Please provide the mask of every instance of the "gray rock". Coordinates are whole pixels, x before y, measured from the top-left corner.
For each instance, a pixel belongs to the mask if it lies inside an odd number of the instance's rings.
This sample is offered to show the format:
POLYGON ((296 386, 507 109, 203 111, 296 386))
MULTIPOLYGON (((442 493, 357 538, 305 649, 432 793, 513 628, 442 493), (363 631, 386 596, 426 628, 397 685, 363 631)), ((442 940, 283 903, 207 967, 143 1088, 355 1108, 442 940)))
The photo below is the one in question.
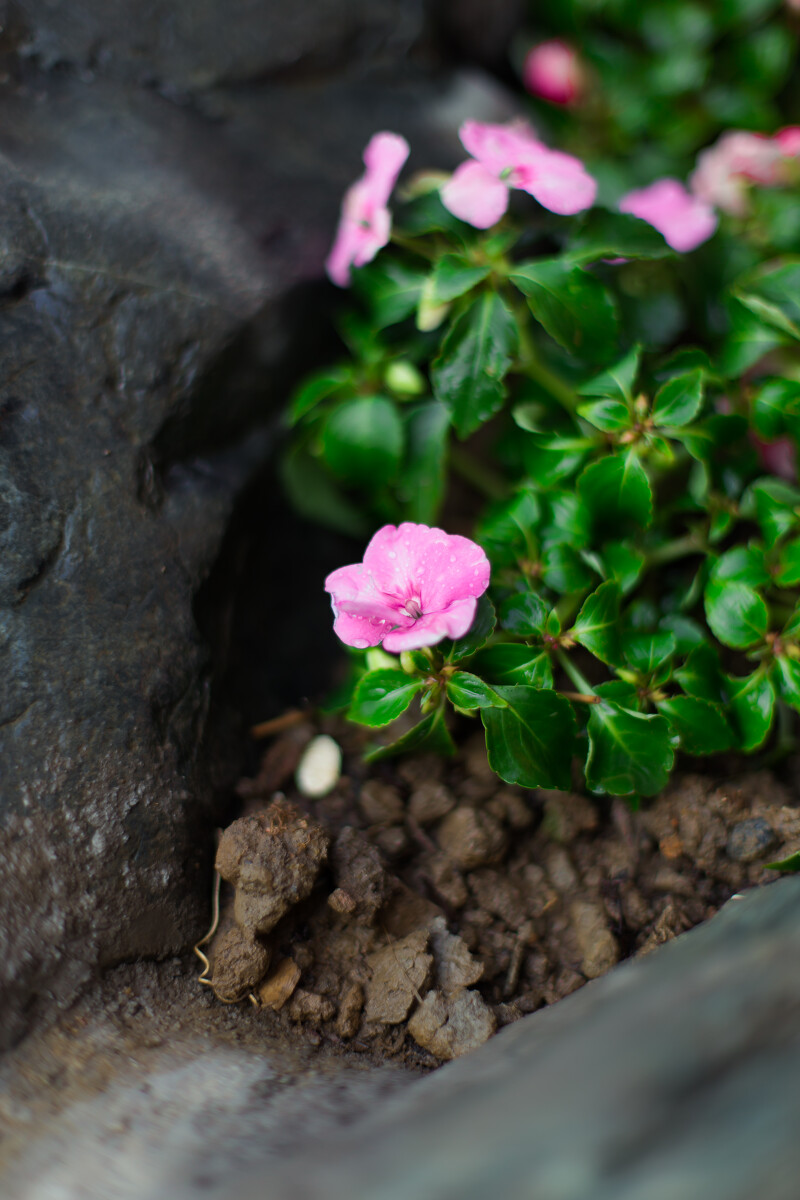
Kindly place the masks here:
POLYGON ((726 847, 727 856, 736 861, 747 863, 759 858, 776 845, 778 840, 774 831, 767 821, 762 818, 754 817, 737 823, 730 832, 726 847))
POLYGON ((608 927, 605 915, 598 905, 585 901, 575 901, 570 906, 570 916, 582 958, 581 971, 590 979, 598 978, 616 964, 619 958, 619 947, 615 938, 608 927))
POLYGON ((484 1044, 495 1031, 497 1023, 494 1015, 477 991, 462 989, 447 995, 431 990, 409 1020, 409 1031, 419 1045, 441 1059, 448 1061, 462 1056, 484 1044))

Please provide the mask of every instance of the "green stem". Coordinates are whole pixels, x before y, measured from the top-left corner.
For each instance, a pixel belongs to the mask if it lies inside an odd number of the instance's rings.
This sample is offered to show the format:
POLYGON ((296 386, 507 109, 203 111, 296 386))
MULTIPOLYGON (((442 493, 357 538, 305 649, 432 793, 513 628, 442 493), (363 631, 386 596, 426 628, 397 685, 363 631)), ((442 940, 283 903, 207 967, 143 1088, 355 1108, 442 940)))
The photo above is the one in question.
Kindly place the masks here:
POLYGON ((579 670, 569 658, 563 649, 557 648, 555 652, 555 656, 563 669, 570 679, 575 685, 579 692, 585 695, 594 695, 593 688, 579 670))
POLYGON ((490 468, 480 462, 461 446, 451 445, 449 456, 450 465, 457 474, 490 499, 504 499, 508 494, 508 488, 503 479, 490 468))
POLYGON ((691 534, 667 543, 646 555, 646 561, 648 566, 667 563, 688 555, 705 553, 695 534, 691 534))
POLYGON ((528 329, 528 312, 526 306, 517 304, 513 306, 518 325, 520 355, 518 369, 538 384, 563 406, 571 415, 575 414, 580 400, 570 387, 545 365, 540 360, 528 329))
POLYGON ((417 239, 405 235, 396 230, 392 230, 390 237, 390 242, 418 256, 433 262, 439 257, 435 250, 422 246, 417 239))

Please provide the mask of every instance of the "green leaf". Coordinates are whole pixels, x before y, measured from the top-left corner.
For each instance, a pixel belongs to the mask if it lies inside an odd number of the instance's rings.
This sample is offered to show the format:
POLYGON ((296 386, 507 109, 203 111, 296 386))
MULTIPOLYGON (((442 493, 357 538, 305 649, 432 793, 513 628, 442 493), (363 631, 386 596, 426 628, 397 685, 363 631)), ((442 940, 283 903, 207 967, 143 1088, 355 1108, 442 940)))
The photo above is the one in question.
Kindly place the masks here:
POLYGON ((717 651, 705 641, 690 652, 683 667, 676 671, 674 677, 683 689, 690 695, 717 704, 723 702, 725 695, 725 678, 722 672, 717 651))
POLYGON ((765 864, 766 868, 788 873, 800 871, 800 850, 781 860, 765 864))
POLYGON ((476 538, 494 561, 504 565, 515 563, 517 559, 531 552, 530 540, 540 517, 540 503, 536 494, 527 488, 521 488, 511 499, 492 506, 479 525, 476 538))
POLYGON ((628 524, 632 521, 642 527, 647 527, 652 519, 653 500, 648 477, 640 461, 632 450, 623 455, 610 455, 587 466, 577 480, 578 493, 594 517, 597 524, 614 529, 618 534, 619 526, 628 524))
POLYGON ((446 683, 446 693, 448 698, 458 709, 472 710, 477 708, 496 707, 502 708, 506 706, 505 700, 479 677, 471 673, 460 671, 454 673, 446 683))
POLYGON ((318 405, 322 400, 335 393, 352 381, 350 372, 344 369, 336 369, 316 373, 307 379, 294 393, 289 407, 289 424, 293 426, 318 405))
POLYGON ((752 402, 752 417, 755 430, 758 435, 767 440, 773 440, 789 430, 800 428, 800 382, 788 379, 773 378, 769 380, 760 387, 752 402))
POLYGON ((575 720, 569 703, 555 692, 524 686, 497 687, 497 692, 506 703, 506 708, 481 708, 481 718, 485 727, 488 761, 493 770, 506 782, 532 788, 556 788, 567 791, 571 785, 571 764, 575 731, 575 720))
POLYGON ((501 643, 479 651, 472 661, 472 668, 493 685, 502 684, 526 684, 536 688, 553 689, 553 674, 551 660, 547 653, 523 645, 512 643, 501 643))
POLYGON ((383 396, 357 397, 339 406, 328 416, 322 435, 323 456, 330 469, 346 483, 377 485, 383 484, 398 472, 404 448, 404 433, 402 421, 394 404, 383 396))
POLYGON ((734 735, 721 709, 708 701, 691 696, 677 696, 656 703, 657 710, 667 718, 672 728, 678 736, 681 749, 692 755, 706 755, 730 749, 734 742, 734 735))
POLYGON ((466 293, 488 276, 490 270, 489 266, 474 266, 461 256, 450 254, 446 254, 437 262, 433 273, 432 296, 434 303, 448 302, 466 293))
POLYGON ((398 496, 405 506, 405 515, 408 520, 430 524, 436 520, 443 498, 445 487, 445 467, 450 419, 446 407, 437 400, 406 411, 406 455, 398 489, 398 496))
POLYGON ((800 258, 791 258, 787 256, 780 260, 777 266, 767 263, 747 275, 737 283, 734 294, 739 301, 760 320, 796 340, 800 340, 800 258))
POLYGON ((576 389, 579 395, 587 397, 607 397, 630 403, 633 399, 633 389, 639 369, 641 357, 641 347, 635 345, 619 362, 585 382, 576 389))
POLYGON ((672 657, 676 649, 676 640, 671 632, 664 630, 653 632, 629 633, 624 637, 623 647, 627 661, 634 669, 649 675, 672 657))
POLYGON ((581 268, 569 265, 559 258, 527 262, 519 265, 510 275, 510 279, 526 296, 534 316, 555 341, 588 362, 606 362, 613 355, 618 335, 618 318, 614 300, 598 279, 581 268))
POLYGON ((632 419, 628 406, 623 401, 609 398, 582 405, 578 407, 578 415, 595 427, 604 432, 616 432, 629 428, 632 424, 632 419))
POLYGON ((543 636, 549 608, 538 594, 529 591, 524 593, 516 593, 504 600, 500 607, 499 616, 501 625, 509 631, 521 636, 543 636))
POLYGON ((606 581, 584 601, 571 631, 571 636, 604 663, 611 664, 621 662, 621 650, 619 629, 620 607, 620 589, 616 581, 606 581))
POLYGON ((435 396, 448 406, 459 437, 467 437, 502 408, 505 395, 504 379, 516 349, 518 333, 513 316, 496 293, 484 292, 452 325, 443 342, 440 353, 430 369, 435 396))
POLYGON ((800 662, 785 655, 778 655, 775 660, 778 686, 781 696, 791 707, 800 712, 800 662))
POLYGON ((448 640, 441 643, 440 648, 449 663, 457 662, 469 657, 482 647, 489 639, 494 631, 497 619, 495 609, 488 595, 484 593, 478 600, 475 617, 471 627, 463 637, 453 642, 448 640))
POLYGON ((545 585, 560 594, 569 594, 590 587, 595 577, 593 571, 587 566, 573 547, 565 544, 557 544, 546 547, 541 557, 543 578, 545 585))
POLYGON ((377 746, 367 751, 364 755, 365 762, 377 762, 402 755, 414 753, 429 753, 449 756, 455 753, 455 747, 446 726, 444 716, 444 708, 439 708, 425 717, 409 731, 394 742, 386 746, 377 746))
POLYGON ((289 500, 300 515, 327 527, 357 538, 365 537, 370 529, 369 517, 361 508, 351 503, 340 491, 320 462, 314 458, 301 446, 293 446, 280 462, 281 480, 289 500))
POLYGON ((378 259, 353 273, 354 290, 365 298, 370 306, 374 327, 384 328, 404 320, 416 310, 427 276, 425 272, 417 267, 410 267, 402 261, 391 256, 381 255, 378 259))
POLYGON ((664 616, 659 622, 659 628, 672 633, 675 639, 675 653, 682 656, 688 655, 690 651, 704 642, 706 634, 697 622, 681 613, 672 613, 664 616))
POLYGON ((662 427, 682 427, 693 421, 702 407, 704 391, 704 371, 697 369, 668 380, 658 391, 655 396, 652 417, 656 425, 662 427))
POLYGON ((754 588, 770 583, 770 575, 765 565, 763 547, 756 545, 735 547, 721 555, 712 566, 708 577, 711 584, 728 583, 742 583, 754 588))
POLYGON ((755 590, 744 583, 709 583, 705 593, 705 610, 708 623, 716 637, 726 645, 737 648, 745 648, 763 640, 768 628, 768 612, 765 602, 755 590))
POLYGON ((741 514, 746 517, 755 517, 762 530, 765 542, 769 545, 777 541, 797 527, 800 522, 800 490, 784 481, 771 477, 764 477, 754 482, 747 490, 741 502, 741 514))
POLYGON ((586 763, 586 779, 591 790, 616 795, 653 795, 664 787, 668 779, 674 760, 669 724, 663 716, 636 713, 608 699, 602 699, 599 703, 591 705, 587 727, 589 751, 586 763))
POLYGON ((603 549, 602 556, 607 574, 618 582, 623 593, 628 593, 635 585, 641 573, 645 560, 644 553, 634 546, 624 542, 610 542, 603 549))
POLYGON ((783 588, 800 584, 800 539, 796 539, 785 544, 781 548, 779 558, 779 567, 775 574, 775 581, 783 588))
POLYGON ((739 734, 739 747, 745 751, 751 751, 763 744, 771 728, 774 712, 776 695, 774 686, 769 675, 760 667, 751 675, 743 678, 729 677, 727 681, 730 695, 729 708, 732 723, 739 734))
POLYGON ((583 225, 567 248, 567 258, 576 263, 618 258, 635 259, 656 259, 674 255, 675 251, 668 245, 662 235, 646 222, 633 216, 602 208, 593 208, 587 215, 583 225))
POLYGON ((380 669, 369 672, 363 676, 356 688, 353 701, 348 715, 350 720, 365 725, 374 727, 387 725, 407 709, 415 695, 426 686, 424 680, 410 676, 401 670, 380 669))

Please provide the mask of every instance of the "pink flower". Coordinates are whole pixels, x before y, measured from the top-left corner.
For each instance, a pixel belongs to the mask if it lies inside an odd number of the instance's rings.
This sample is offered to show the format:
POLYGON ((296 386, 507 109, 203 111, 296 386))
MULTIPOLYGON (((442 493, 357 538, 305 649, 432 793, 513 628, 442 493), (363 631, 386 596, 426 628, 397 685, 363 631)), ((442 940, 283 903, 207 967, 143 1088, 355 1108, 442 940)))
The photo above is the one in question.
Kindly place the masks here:
POLYGON ((774 186, 781 181, 781 163, 784 153, 776 140, 763 135, 742 131, 732 131, 725 134, 712 146, 699 154, 696 168, 689 180, 691 189, 698 198, 732 215, 743 216, 747 211, 747 191, 749 183, 757 183, 764 186, 774 186))
POLYGON ((457 638, 465 635, 474 621, 478 598, 489 585, 490 565, 481 547, 467 538, 420 524, 404 523, 399 526, 386 525, 375 534, 366 549, 363 563, 345 566, 332 572, 325 581, 325 590, 330 593, 335 616, 334 631, 345 644, 362 649, 382 643, 386 650, 397 653, 433 645, 446 637, 457 638))
POLYGON ((772 441, 765 441, 750 433, 750 440, 756 451, 761 464, 772 474, 793 483, 798 481, 796 448, 792 440, 786 436, 780 437, 772 441))
POLYGON ((632 191, 623 197, 619 205, 620 210, 646 221, 661 233, 671 247, 680 252, 691 251, 712 236, 718 224, 718 219, 711 205, 691 194, 678 180, 665 178, 656 181, 644 188, 632 191))
MULTIPOLYGON (((789 126, 778 131, 774 136, 774 140, 779 147, 783 155, 789 157, 796 157, 800 156, 800 126, 789 126)), ((797 10, 800 11, 800 4, 797 10)))
POLYGON ((541 43, 530 50, 525 59, 522 73, 523 85, 530 94, 540 97, 554 104, 568 106, 575 103, 582 95, 585 89, 585 74, 577 54, 571 46, 560 40, 556 39, 541 43))
POLYGON ((399 174, 409 154, 409 145, 403 137, 389 132, 379 132, 371 138, 364 152, 363 159, 366 169, 360 179, 349 188, 344 197, 339 225, 334 243, 326 262, 326 270, 331 280, 340 287, 349 286, 351 266, 359 267, 372 260, 380 249, 388 243, 391 227, 391 216, 387 204, 399 174))
POLYGON ((507 209, 509 188, 527 191, 545 208, 562 215, 573 214, 592 206, 596 192, 596 184, 577 158, 547 147, 537 139, 527 124, 515 122, 505 126, 469 120, 462 125, 459 134, 462 143, 473 158, 459 166, 441 191, 442 202, 456 217, 484 230, 496 223, 507 209))

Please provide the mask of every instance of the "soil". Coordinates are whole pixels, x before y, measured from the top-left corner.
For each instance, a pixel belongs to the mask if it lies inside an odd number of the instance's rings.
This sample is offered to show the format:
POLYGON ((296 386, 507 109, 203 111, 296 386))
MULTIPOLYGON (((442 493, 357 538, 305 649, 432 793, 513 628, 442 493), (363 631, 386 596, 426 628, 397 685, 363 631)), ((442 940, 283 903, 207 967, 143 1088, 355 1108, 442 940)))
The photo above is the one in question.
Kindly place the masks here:
POLYGON ((244 814, 222 834, 216 863, 224 879, 221 919, 210 949, 212 987, 221 999, 256 1005, 269 1029, 317 1046, 325 1042, 380 1060, 426 1069, 476 1048, 504 1025, 572 993, 625 958, 643 954, 713 915, 734 894, 778 877, 766 864, 800 850, 800 812, 791 787, 767 770, 744 771, 734 762, 735 782, 688 772, 639 812, 621 800, 523 789, 499 782, 487 764, 482 735, 469 735, 452 761, 426 756, 367 766, 360 755, 369 732, 330 717, 318 725, 303 721, 277 735, 266 750, 257 775, 238 784, 244 814), (294 774, 310 741, 321 734, 334 737, 343 750, 343 772, 327 795, 313 800, 297 791, 294 774))

